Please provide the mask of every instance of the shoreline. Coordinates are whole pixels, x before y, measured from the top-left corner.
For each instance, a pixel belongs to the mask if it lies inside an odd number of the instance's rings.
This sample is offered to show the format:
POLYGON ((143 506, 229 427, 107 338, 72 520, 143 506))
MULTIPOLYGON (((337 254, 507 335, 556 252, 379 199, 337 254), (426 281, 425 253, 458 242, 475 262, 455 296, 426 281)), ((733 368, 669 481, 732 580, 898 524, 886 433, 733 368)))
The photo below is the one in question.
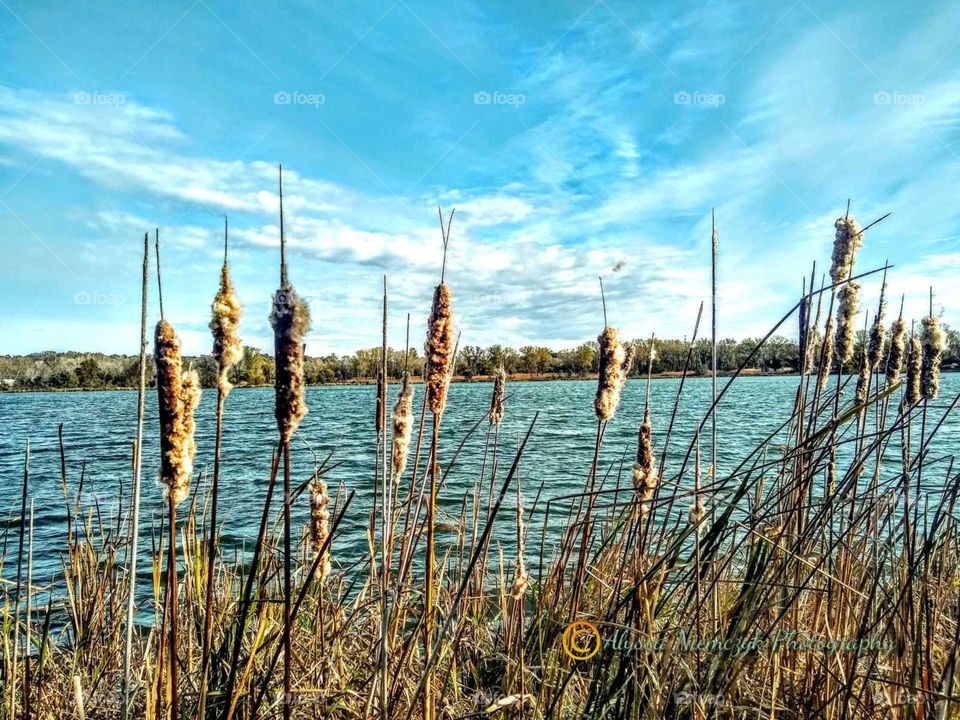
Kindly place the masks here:
MULTIPOLYGON (((139 389, 135 386, 110 386, 106 387, 42 388, 0 388, 0 394, 56 393, 77 392, 134 391, 139 389)), ((546 373, 539 375, 527 373, 516 373, 507 377, 507 383, 524 382, 576 381, 597 381, 597 373, 591 373, 580 376, 546 373)), ((746 369, 740 373, 740 377, 798 377, 799 373, 793 370, 785 371, 763 371, 756 369, 746 369)), ((376 385, 376 378, 358 378, 351 381, 307 384, 307 387, 343 387, 376 385)), ((493 375, 478 375, 470 377, 456 375, 450 381, 457 384, 488 383, 493 381, 493 375)), ((679 370, 651 374, 651 380, 679 379, 684 375, 679 370)), ((234 390, 273 388, 273 384, 239 384, 234 386, 234 390)), ((686 378, 708 378, 712 376, 708 373, 687 373, 686 378)), ((717 377, 731 377, 734 372, 726 371, 719 371, 717 377)), ((423 385, 423 380, 419 376, 411 379, 413 385, 423 385)), ((646 380, 646 375, 635 375, 627 380, 646 380)), ((389 385, 399 384, 399 378, 390 378, 389 385)), ((148 389, 155 386, 148 384, 148 389)))

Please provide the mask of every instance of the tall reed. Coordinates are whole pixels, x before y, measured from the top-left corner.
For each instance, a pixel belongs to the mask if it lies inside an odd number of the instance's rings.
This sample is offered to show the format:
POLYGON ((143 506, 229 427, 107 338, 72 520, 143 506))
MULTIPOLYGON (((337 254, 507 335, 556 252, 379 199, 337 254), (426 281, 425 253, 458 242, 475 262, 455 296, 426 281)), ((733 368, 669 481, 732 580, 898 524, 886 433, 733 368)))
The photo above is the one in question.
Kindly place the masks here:
MULTIPOLYGON (((427 541, 424 598, 424 662, 431 662, 435 606, 435 524, 440 420, 445 409, 455 349, 454 326, 452 307, 452 293, 445 281, 446 258, 451 226, 455 210, 452 210, 445 226, 441 210, 440 218, 443 246, 443 254, 440 282, 434 290, 432 307, 428 322, 425 349, 427 361, 425 382, 427 402, 433 418, 430 457, 429 495, 427 505, 426 531, 427 541)), ((433 720, 435 713, 432 674, 427 673, 423 690, 423 720, 433 720)))
POLYGON ((239 326, 242 314, 242 306, 236 294, 231 278, 228 257, 229 225, 226 217, 224 223, 224 254, 220 277, 220 285, 212 303, 209 327, 213 340, 213 357, 217 364, 217 398, 213 477, 210 492, 210 515, 207 546, 204 612, 203 649, 198 716, 203 720, 206 710, 206 701, 213 642, 214 556, 217 548, 218 514, 221 462, 221 448, 225 402, 232 387, 229 376, 231 370, 243 357, 242 341, 239 336, 239 326))
POLYGON ((270 322, 274 332, 275 376, 275 416, 280 437, 283 462, 284 503, 283 564, 283 675, 284 681, 283 718, 289 720, 294 700, 292 690, 291 599, 292 593, 291 510, 292 499, 290 483, 290 441, 307 411, 304 370, 304 340, 310 324, 310 315, 307 303, 300 298, 289 281, 285 254, 286 242, 284 233, 282 171, 280 166, 279 173, 280 262, 280 286, 273 296, 270 322))

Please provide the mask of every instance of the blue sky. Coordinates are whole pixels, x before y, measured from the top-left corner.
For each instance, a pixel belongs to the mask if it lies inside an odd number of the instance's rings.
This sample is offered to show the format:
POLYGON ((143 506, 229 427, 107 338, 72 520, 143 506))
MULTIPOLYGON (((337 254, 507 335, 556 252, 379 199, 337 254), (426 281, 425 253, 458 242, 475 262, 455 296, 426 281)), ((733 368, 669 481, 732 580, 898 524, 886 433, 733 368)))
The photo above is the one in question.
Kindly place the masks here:
MULTIPOLYGON (((604 274, 610 322, 632 337, 689 335, 700 300, 709 297, 710 208, 716 208, 720 237, 720 333, 737 337, 763 333, 794 303, 813 260, 827 270, 835 220, 851 197, 853 214, 864 224, 890 211, 891 217, 866 234, 859 270, 891 262, 890 293, 907 293, 907 315, 922 315, 929 283, 949 323, 960 305, 959 107, 960 6, 952 3, 842 3, 807 0, 743 3, 512 2, 226 3, 203 0, 157 4, 0 1, 0 293, 1 353, 72 349, 136 353, 139 328, 139 256, 144 230, 161 227, 166 311, 191 353, 209 351, 208 314, 218 277, 223 214, 230 215, 234 276, 246 309, 242 332, 247 343, 269 348, 268 302, 277 281, 276 163, 285 167, 285 215, 294 284, 311 302, 314 320, 308 353, 346 352, 379 343, 379 292, 386 273, 391 293, 391 344, 402 346, 406 312, 418 345, 441 261, 436 207, 456 208, 448 267, 463 344, 541 344, 564 348, 595 337, 602 324, 596 277, 604 274)), ((874 306, 878 282, 870 282, 864 307, 874 306)))

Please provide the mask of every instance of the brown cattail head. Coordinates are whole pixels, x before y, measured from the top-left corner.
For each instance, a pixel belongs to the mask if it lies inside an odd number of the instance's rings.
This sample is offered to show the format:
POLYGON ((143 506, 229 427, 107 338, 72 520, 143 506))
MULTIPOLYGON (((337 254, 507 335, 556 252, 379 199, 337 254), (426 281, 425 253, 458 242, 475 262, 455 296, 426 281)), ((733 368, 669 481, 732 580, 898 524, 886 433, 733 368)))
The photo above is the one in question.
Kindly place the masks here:
POLYGON ((654 466, 654 459, 652 441, 652 428, 649 409, 649 405, 645 410, 644 419, 638 432, 638 443, 636 459, 633 465, 631 474, 634 488, 640 502, 640 515, 645 517, 649 510, 649 505, 652 500, 659 481, 654 466))
POLYGON ((301 420, 308 413, 305 398, 304 360, 304 337, 310 326, 310 315, 307 303, 299 297, 293 288, 288 285, 278 289, 274 295, 270 320, 274 333, 275 359, 275 416, 282 441, 286 443, 297 429, 301 420))
POLYGON ((920 380, 920 392, 923 398, 931 400, 939 396, 940 368, 946 340, 946 334, 941 327, 939 318, 931 315, 922 319, 921 343, 922 347, 922 360, 920 380))
POLYGON ((607 421, 613 418, 620 400, 620 396, 624 383, 624 369, 626 354, 619 338, 618 332, 613 327, 607 326, 598 337, 599 349, 599 363, 598 386, 594 404, 597 419, 601 421, 607 421))
POLYGON ((909 345, 909 352, 907 362, 907 385, 904 400, 907 405, 913 405, 919 402, 921 398, 921 379, 922 357, 922 350, 920 341, 916 338, 911 338, 909 345))
POLYGON ((228 378, 229 370, 242 359, 243 351, 238 331, 242 311, 242 307, 235 293, 230 277, 229 264, 225 261, 222 267, 220 285, 212 305, 212 318, 209 325, 213 338, 213 356, 218 365, 218 387, 222 394, 226 395, 232 386, 228 378))
POLYGON ((848 282, 838 291, 837 325, 835 343, 835 350, 839 368, 853 357, 855 331, 855 324, 858 307, 860 286, 854 282, 848 282))
POLYGON ((818 371, 817 385, 821 391, 825 388, 829 378, 831 365, 833 354, 834 322, 832 317, 828 317, 824 332, 823 344, 818 371))
POLYGON ((452 308, 452 294, 448 285, 442 282, 435 287, 431 314, 429 318, 425 350, 427 358, 427 367, 426 384, 430 409, 433 414, 441 415, 445 408, 455 341, 452 308))
POLYGON ((167 496, 176 504, 182 501, 189 493, 195 447, 195 428, 194 413, 200 398, 199 377, 195 371, 181 372, 180 344, 173 327, 168 321, 161 320, 155 328, 154 353, 157 376, 158 404, 160 428, 161 464, 160 478, 166 489, 167 496))
POLYGON ((407 463, 412 436, 413 420, 413 405, 414 389, 410 381, 408 373, 404 373, 400 391, 395 405, 392 412, 392 433, 391 462, 394 479, 399 478, 404 471, 407 463))
POLYGON ((504 415, 505 399, 505 387, 506 375, 505 370, 502 366, 494 375, 494 382, 489 417, 490 424, 497 426, 501 424, 504 415))
MULTIPOLYGON (((327 485, 321 478, 317 478, 310 483, 310 543, 315 554, 321 552, 329 534, 329 498, 327 485)), ((323 552, 323 556, 317 568, 317 580, 322 583, 329 576, 331 568, 329 545, 323 552)))
POLYGON ((905 343, 906 337, 906 324, 902 318, 898 318, 891 324, 890 335, 890 350, 887 363, 886 372, 886 378, 888 385, 898 381, 903 367, 906 351, 905 343))

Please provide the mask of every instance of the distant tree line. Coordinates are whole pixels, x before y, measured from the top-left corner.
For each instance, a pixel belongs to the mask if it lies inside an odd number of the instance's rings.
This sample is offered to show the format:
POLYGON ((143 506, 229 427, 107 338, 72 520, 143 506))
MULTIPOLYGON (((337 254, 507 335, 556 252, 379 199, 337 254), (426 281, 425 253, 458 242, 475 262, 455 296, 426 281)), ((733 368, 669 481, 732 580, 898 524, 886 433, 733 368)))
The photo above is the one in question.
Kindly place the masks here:
MULTIPOLYGON (((137 356, 73 352, 43 352, 20 356, 0 356, 0 390, 59 389, 100 389, 137 387, 139 380, 139 364, 137 356)), ((588 342, 571 349, 553 350, 546 347, 529 345, 517 349, 500 345, 460 347, 455 372, 465 379, 489 376, 502 366, 508 374, 538 378, 555 377, 583 377, 597 371, 597 343, 588 342)), ((796 372, 799 366, 797 342, 780 336, 769 338, 752 359, 747 360, 760 342, 759 338, 719 340, 717 347, 718 371, 728 373, 743 365, 760 372, 796 372)), ((711 368, 712 350, 708 339, 699 339, 691 346, 687 340, 657 339, 652 365, 649 360, 650 340, 634 340, 637 352, 631 375, 646 375, 648 364, 654 374, 682 371, 689 355, 689 372, 694 375, 707 374, 711 368)), ((308 384, 328 384, 372 381, 380 368, 380 347, 357 350, 351 355, 330 355, 305 358, 305 373, 308 384)), ((274 364, 272 355, 247 345, 240 363, 234 368, 231 379, 236 386, 257 386, 273 384, 274 364)), ((415 378, 422 373, 424 357, 413 348, 408 354, 401 350, 390 349, 388 353, 388 376, 398 379, 406 368, 415 378)), ((216 385, 216 365, 211 356, 184 357, 184 364, 197 370, 205 388, 216 385)), ((948 328, 944 369, 960 369, 960 332, 948 328)), ((855 370, 857 360, 862 354, 863 332, 858 335, 854 360, 848 370, 855 370)), ((148 384, 152 383, 154 373, 152 360, 147 367, 148 384)))

